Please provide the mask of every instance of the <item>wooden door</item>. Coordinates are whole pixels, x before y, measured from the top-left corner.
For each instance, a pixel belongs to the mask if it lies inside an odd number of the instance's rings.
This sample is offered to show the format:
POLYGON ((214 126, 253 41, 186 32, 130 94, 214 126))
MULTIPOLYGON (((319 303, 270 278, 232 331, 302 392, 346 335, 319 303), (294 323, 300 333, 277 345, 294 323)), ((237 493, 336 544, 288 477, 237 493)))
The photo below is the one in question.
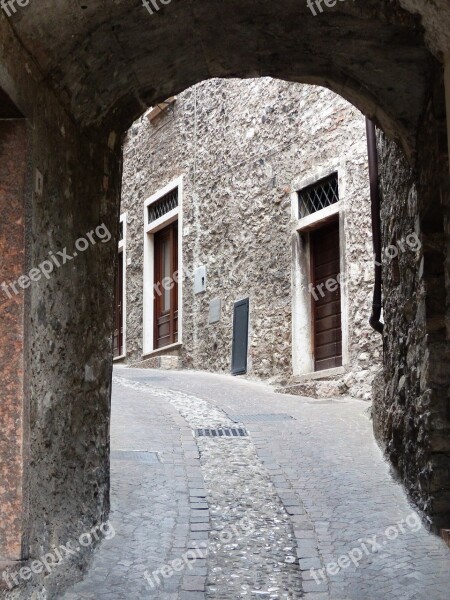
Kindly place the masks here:
POLYGON ((313 308, 312 312, 313 320, 314 358, 316 371, 342 366, 342 334, 341 311, 341 289, 338 276, 340 272, 340 255, 339 222, 337 221, 332 224, 312 232, 310 236, 311 246, 311 263, 313 290, 312 298, 313 308))
POLYGON ((124 254, 121 251, 118 255, 116 270, 115 285, 115 299, 114 322, 114 332, 113 343, 114 357, 121 356, 123 353, 123 278, 123 258, 124 254))
POLYGON ((154 348, 158 349, 177 342, 178 338, 178 284, 174 278, 178 279, 178 223, 176 222, 156 233, 154 237, 154 255, 155 259, 154 268, 155 277, 154 324, 154 337, 155 341, 154 348))

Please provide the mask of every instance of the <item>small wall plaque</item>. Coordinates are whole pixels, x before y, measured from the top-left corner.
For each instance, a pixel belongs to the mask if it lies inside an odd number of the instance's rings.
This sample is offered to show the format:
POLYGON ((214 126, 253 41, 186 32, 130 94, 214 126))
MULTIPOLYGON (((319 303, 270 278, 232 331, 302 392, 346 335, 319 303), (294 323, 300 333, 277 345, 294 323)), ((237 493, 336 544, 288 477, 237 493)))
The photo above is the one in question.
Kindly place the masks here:
POLYGON ((197 294, 202 293, 206 291, 206 266, 202 266, 195 269, 194 276, 194 293, 197 294))
POLYGON ((211 301, 209 307, 209 324, 220 322, 221 318, 221 300, 220 298, 216 298, 212 300, 211 301))

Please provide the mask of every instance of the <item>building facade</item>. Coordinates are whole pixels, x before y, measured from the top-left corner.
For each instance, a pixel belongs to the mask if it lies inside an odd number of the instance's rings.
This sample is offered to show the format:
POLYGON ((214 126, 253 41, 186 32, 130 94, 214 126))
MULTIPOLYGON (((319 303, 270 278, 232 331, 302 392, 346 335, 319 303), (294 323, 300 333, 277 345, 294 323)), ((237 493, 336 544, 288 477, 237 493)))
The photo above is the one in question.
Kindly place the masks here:
POLYGON ((382 358, 381 338, 369 326, 373 285, 373 268, 367 152, 364 118, 358 110, 325 88, 263 78, 255 80, 210 80, 197 85, 146 113, 129 131, 124 146, 124 164, 116 312, 115 359, 142 366, 171 366, 261 377, 287 387, 288 391, 310 395, 334 395, 347 392, 369 400, 372 380, 382 358))

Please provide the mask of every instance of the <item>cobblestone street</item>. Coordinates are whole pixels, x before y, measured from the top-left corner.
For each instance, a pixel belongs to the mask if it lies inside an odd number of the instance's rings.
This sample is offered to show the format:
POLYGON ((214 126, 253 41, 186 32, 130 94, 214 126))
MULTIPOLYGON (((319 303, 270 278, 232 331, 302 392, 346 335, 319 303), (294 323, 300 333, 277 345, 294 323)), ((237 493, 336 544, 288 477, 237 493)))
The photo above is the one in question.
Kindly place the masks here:
POLYGON ((112 600, 153 598, 160 600, 236 600, 246 598, 333 600, 448 600, 450 587, 450 551, 441 540, 422 528, 400 485, 394 481, 373 438, 367 403, 349 399, 320 401, 275 394, 269 386, 229 377, 199 373, 115 368, 112 414, 112 500, 111 522, 117 535, 104 541, 95 553, 87 576, 62 596, 65 600, 107 598, 112 600), (222 429, 223 437, 194 436, 195 431, 207 428, 222 429), (237 436, 224 435, 234 428, 237 436))

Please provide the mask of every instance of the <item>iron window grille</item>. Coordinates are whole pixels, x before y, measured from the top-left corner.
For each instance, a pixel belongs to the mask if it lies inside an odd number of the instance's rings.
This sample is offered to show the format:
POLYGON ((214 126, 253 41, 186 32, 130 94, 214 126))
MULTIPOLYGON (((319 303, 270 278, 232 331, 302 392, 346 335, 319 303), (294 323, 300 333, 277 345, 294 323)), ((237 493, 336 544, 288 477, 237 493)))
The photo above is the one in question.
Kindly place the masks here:
POLYGON ((299 206, 299 218, 303 218, 334 204, 339 201, 339 193, 338 174, 334 173, 328 177, 323 179, 318 182, 303 189, 298 192, 299 206))
POLYGON ((178 207, 178 188, 175 188, 166 194, 155 202, 148 206, 148 222, 149 224, 153 222, 162 217, 174 209, 178 207))

